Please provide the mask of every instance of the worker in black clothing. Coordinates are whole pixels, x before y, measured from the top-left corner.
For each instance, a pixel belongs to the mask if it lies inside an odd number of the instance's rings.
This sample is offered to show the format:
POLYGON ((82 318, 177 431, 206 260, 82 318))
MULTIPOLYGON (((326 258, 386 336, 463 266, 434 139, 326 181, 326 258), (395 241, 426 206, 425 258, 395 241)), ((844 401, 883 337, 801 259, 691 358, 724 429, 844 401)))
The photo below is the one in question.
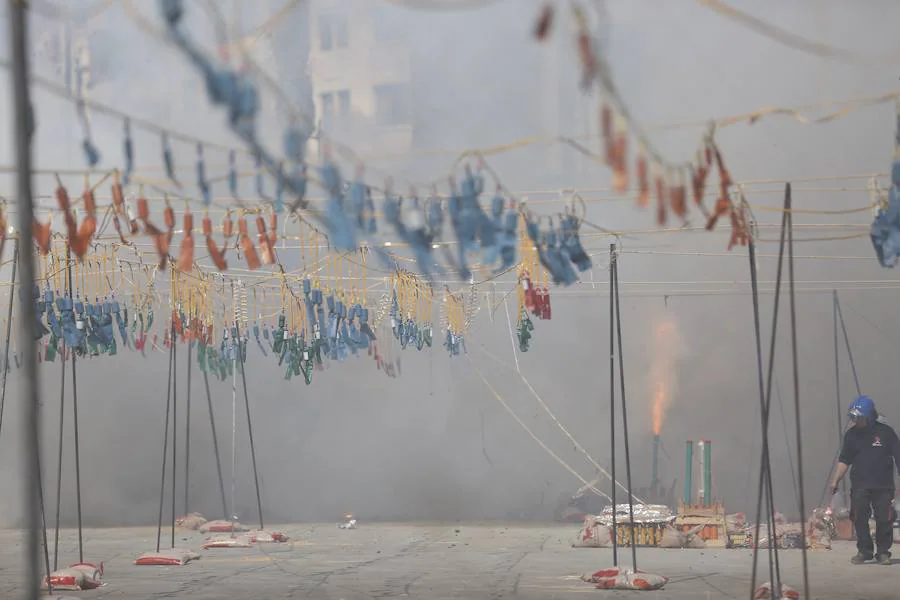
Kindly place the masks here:
POLYGON ((868 396, 861 396, 852 403, 848 412, 852 425, 845 433, 838 464, 831 482, 831 491, 835 493, 841 480, 849 468, 851 487, 851 515, 856 533, 858 553, 850 560, 854 564, 862 564, 875 558, 880 565, 891 565, 891 548, 893 540, 893 503, 895 490, 894 477, 895 468, 900 474, 900 441, 895 431, 879 417, 873 401, 868 396), (873 513, 876 524, 875 548, 869 528, 869 520, 873 513))

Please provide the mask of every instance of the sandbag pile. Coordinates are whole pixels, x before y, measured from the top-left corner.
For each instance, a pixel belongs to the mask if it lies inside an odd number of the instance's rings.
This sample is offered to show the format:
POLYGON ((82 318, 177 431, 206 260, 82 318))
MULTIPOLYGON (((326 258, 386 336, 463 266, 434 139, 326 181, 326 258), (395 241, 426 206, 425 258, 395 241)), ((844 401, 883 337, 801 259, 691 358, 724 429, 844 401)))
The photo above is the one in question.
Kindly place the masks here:
POLYGON ((101 579, 103 571, 103 563, 98 566, 88 563, 79 563, 57 571, 52 572, 49 577, 45 577, 42 583, 41 589, 46 589, 70 591, 92 590, 104 585, 101 579))
MULTIPOLYGON (((753 596, 754 600, 772 600, 772 586, 771 582, 766 582, 756 589, 753 596)), ((782 583, 781 586, 781 592, 780 599, 799 600, 801 594, 796 590, 787 585, 782 583)))
POLYGON ((602 522, 600 517, 596 516, 587 516, 584 520, 583 526, 579 531, 572 543, 572 547, 589 548, 610 547, 612 544, 612 532, 610 527, 602 522))
POLYGON ((582 580, 589 583, 595 584, 598 589, 609 589, 632 590, 649 591, 661 589, 668 581, 667 577, 636 570, 615 567, 599 570, 591 574, 582 575, 582 580))
POLYGON ((176 526, 180 528, 194 531, 198 530, 208 522, 206 518, 200 513, 194 512, 178 518, 175 522, 176 526))
POLYGON ((156 552, 146 553, 142 555, 135 561, 135 565, 150 566, 180 566, 186 564, 192 560, 200 559, 201 554, 188 549, 178 549, 174 548, 156 552))
POLYGON ((700 532, 705 525, 699 525, 687 531, 682 531, 671 525, 667 525, 664 530, 658 547, 671 549, 675 548, 686 549, 702 549, 707 547, 706 541, 700 536, 700 532))

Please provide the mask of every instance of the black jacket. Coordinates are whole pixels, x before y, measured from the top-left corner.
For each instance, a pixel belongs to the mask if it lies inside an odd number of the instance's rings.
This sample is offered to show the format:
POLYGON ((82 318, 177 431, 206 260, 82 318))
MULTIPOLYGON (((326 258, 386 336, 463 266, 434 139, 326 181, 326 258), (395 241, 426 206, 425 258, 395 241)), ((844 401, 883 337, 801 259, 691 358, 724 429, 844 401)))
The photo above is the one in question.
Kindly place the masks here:
POLYGON ((888 425, 879 421, 863 428, 852 427, 845 433, 839 461, 851 466, 850 475, 851 486, 855 489, 894 489, 894 473, 895 467, 900 474, 900 441, 895 431, 888 425))

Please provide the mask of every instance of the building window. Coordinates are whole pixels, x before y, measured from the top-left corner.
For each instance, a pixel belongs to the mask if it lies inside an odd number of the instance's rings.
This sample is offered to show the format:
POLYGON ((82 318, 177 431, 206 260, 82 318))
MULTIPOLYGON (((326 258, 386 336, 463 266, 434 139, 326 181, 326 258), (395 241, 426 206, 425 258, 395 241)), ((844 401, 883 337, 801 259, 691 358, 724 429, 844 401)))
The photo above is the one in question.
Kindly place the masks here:
POLYGON ((409 96, 409 89, 406 85, 398 84, 374 86, 376 105, 376 124, 387 126, 409 124, 411 120, 409 96))
POLYGON ((349 118, 351 114, 351 96, 349 90, 341 90, 336 93, 337 99, 337 109, 336 113, 339 118, 344 119, 349 118))
POLYGON ((334 119, 334 96, 331 92, 321 94, 320 98, 321 102, 321 111, 320 120, 326 130, 332 127, 334 119))
POLYGON ((348 23, 346 16, 332 14, 319 16, 318 22, 320 49, 326 51, 347 47, 349 42, 348 23))
POLYGON ((389 42, 406 40, 406 31, 403 26, 397 10, 392 7, 386 6, 373 7, 372 23, 373 31, 376 42, 389 42))

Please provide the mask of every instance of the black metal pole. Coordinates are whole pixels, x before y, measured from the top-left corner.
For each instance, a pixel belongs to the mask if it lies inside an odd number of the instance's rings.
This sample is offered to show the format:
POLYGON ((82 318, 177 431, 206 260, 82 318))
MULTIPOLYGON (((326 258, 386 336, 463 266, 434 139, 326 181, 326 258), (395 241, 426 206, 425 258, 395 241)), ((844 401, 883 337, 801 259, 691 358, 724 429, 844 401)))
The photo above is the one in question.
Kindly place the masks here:
POLYGON ((172 377, 173 362, 174 358, 173 352, 174 348, 174 344, 170 346, 169 359, 169 371, 167 383, 167 398, 166 402, 162 468, 158 517, 158 523, 156 551, 160 552, 162 522, 165 491, 165 487, 167 459, 169 425, 171 405, 172 377))
POLYGON ((0 430, 2 430, 3 417, 4 413, 8 374, 9 370, 9 354, 11 346, 11 338, 13 311, 15 300, 16 277, 18 265, 19 251, 19 241, 16 237, 14 240, 14 251, 8 311, 5 339, 4 361, 2 381, 2 391, 0 391, 0 430))
MULTIPOLYGON (((838 434, 838 449, 843 445, 843 409, 841 399, 841 387, 840 376, 839 353, 838 330, 838 303, 837 290, 833 290, 833 322, 834 356, 835 388, 836 414, 836 426, 838 434)), ((846 482, 842 479, 841 483, 842 489, 842 495, 846 495, 846 482)))
POLYGON ((264 529, 260 485, 256 459, 248 391, 247 386, 245 370, 244 351, 242 336, 239 326, 236 321, 235 326, 236 336, 238 344, 238 361, 240 365, 240 369, 247 421, 252 464, 260 526, 260 530, 264 529))
POLYGON ((171 384, 172 404, 172 481, 171 504, 172 517, 171 526, 171 547, 175 548, 175 522, 177 518, 176 511, 177 465, 177 357, 177 336, 174 319, 175 315, 173 314, 171 333, 171 352, 172 356, 171 360, 172 370, 171 384))
POLYGON ((19 254, 19 266, 24 293, 20 293, 19 333, 21 350, 24 354, 24 372, 21 379, 22 417, 22 448, 24 501, 27 528, 25 561, 26 567, 23 598, 37 600, 40 596, 40 542, 41 516, 39 507, 40 397, 37 363, 38 344, 33 331, 37 308, 29 291, 35 282, 32 227, 34 216, 32 181, 32 141, 35 125, 30 96, 29 72, 28 4, 20 0, 11 0, 9 6, 10 50, 13 130, 15 134, 18 234, 22 250, 19 254))
POLYGON ((623 438, 626 468, 626 475, 628 491, 630 538, 633 570, 637 571, 636 550, 634 523, 634 503, 632 483, 627 409, 624 372, 624 361, 622 337, 619 291, 618 264, 616 260, 612 265, 614 281, 614 295, 616 319, 616 331, 620 389, 623 430, 623 438))
POLYGON ((57 485, 55 522, 54 553, 53 566, 54 572, 58 567, 58 555, 60 526, 63 461, 64 435, 64 409, 66 370, 67 364, 65 343, 63 340, 60 380, 60 394, 59 427, 57 485))
POLYGON ((618 566, 618 547, 616 513, 616 497, 615 422, 615 316, 614 295, 615 279, 616 247, 615 243, 610 243, 609 306, 609 345, 610 389, 610 443, 611 477, 612 483, 611 487, 612 521, 612 549, 614 566, 618 566))
MULTIPOLYGON (((73 427, 76 485, 77 524, 78 528, 79 562, 84 562, 83 551, 82 503, 81 494, 80 461, 80 445, 78 411, 77 379, 76 358, 76 354, 73 350, 71 358, 72 390, 73 398, 73 427)), ((73 285, 72 270, 71 248, 67 246, 67 266, 69 285, 70 290, 74 289, 73 285)))
POLYGON ((208 372, 203 369, 203 375, 209 415, 215 457, 222 504, 222 514, 223 518, 228 518, 227 502, 220 456, 216 425, 215 424, 214 414, 208 377, 208 372))
POLYGON ((809 600, 810 596, 806 536, 806 512, 802 447, 802 436, 799 381, 795 293, 794 261, 792 228, 793 229, 791 184, 787 182, 786 193, 786 209, 788 220, 788 261, 789 299, 791 323, 792 357, 792 364, 794 384, 794 400, 797 455, 798 499, 801 521, 805 525, 801 527, 803 587, 804 599, 809 600))
POLYGON ((40 458, 39 454, 37 458, 38 470, 38 495, 40 506, 40 515, 43 545, 44 565, 47 575, 47 580, 48 594, 52 594, 52 587, 50 583, 50 565, 45 508, 40 458))
POLYGON ((839 299, 835 297, 837 311, 839 322, 841 326, 851 368, 857 393, 857 395, 861 395, 861 388, 855 363, 850 345, 847 331, 843 317, 839 299))
MULTIPOLYGON (((766 417, 766 403, 761 338, 761 321, 760 316, 755 242, 752 235, 748 243, 755 336, 758 380, 761 414, 761 420, 765 429, 766 417)), ((771 514, 772 510, 768 505, 768 493, 764 499, 763 492, 764 486, 768 486, 769 478, 765 477, 768 464, 768 454, 764 452, 762 460, 758 486, 757 507, 755 523, 754 544, 758 548, 761 515, 764 500, 767 506, 766 514, 771 514)), ((770 518, 767 518, 767 528, 768 538, 770 542, 768 546, 770 581, 774 581, 774 563, 772 553, 773 525, 770 518)), ((753 578, 751 588, 751 598, 755 593, 755 577, 758 557, 756 548, 753 555, 753 578)))
MULTIPOLYGON (((762 504, 761 497, 763 489, 767 490, 768 523, 770 535, 768 544, 774 567, 774 576, 771 580, 774 598, 781 598, 780 568, 777 545, 774 541, 774 496, 771 472, 771 464, 768 439, 768 431, 772 392, 780 295, 786 239, 790 187, 786 187, 781 229, 774 298, 773 319, 769 350, 768 367, 764 404, 762 408, 762 456, 760 468, 760 485, 758 497, 756 535, 755 539, 758 543, 759 517, 762 504)), ((751 585, 751 595, 755 587, 758 547, 754 549, 751 585)))
POLYGON ((187 362, 187 384, 186 407, 186 431, 185 454, 184 515, 189 514, 189 497, 190 475, 191 426, 191 386, 192 364, 192 356, 193 342, 188 339, 187 362))

